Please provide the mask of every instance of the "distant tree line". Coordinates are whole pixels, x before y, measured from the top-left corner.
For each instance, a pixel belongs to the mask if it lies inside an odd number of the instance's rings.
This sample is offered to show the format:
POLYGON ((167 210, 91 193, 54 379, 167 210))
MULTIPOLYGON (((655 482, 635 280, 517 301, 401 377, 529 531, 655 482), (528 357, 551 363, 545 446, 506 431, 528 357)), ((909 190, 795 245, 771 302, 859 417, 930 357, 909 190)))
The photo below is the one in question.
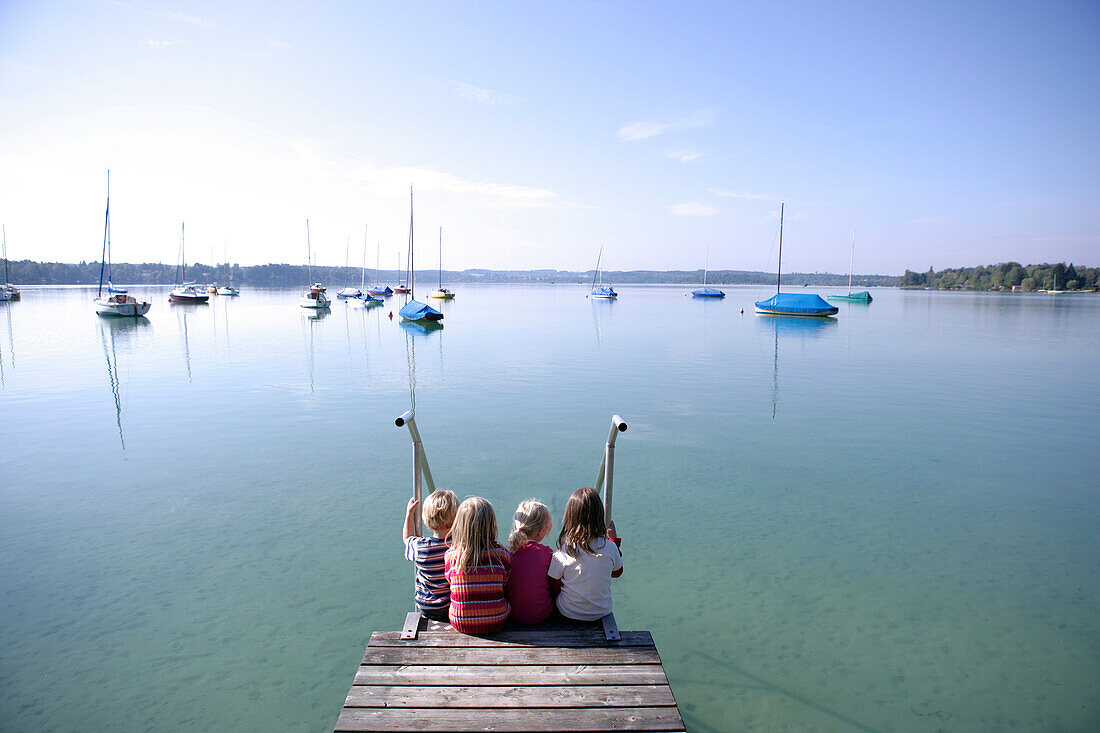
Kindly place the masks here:
POLYGON ((900 279, 901 287, 918 287, 954 290, 1016 290, 1026 292, 1040 290, 1093 290, 1097 288, 1100 277, 1100 268, 1076 267, 1071 263, 1021 265, 1015 261, 995 265, 966 268, 946 269, 936 273, 931 267, 927 272, 919 273, 907 270, 900 279))
MULTIPOLYGON (((243 267, 238 264, 214 266, 197 263, 186 266, 187 281, 226 283, 258 287, 287 287, 305 285, 310 281, 307 267, 302 265, 276 264, 243 267)), ((76 264, 23 260, 9 262, 10 282, 17 284, 98 284, 100 275, 99 261, 81 262, 76 264)), ((593 280, 594 271, 468 269, 461 271, 443 271, 443 282, 538 283, 587 283, 593 280)), ((176 266, 157 263, 111 263, 111 279, 114 283, 142 285, 171 284, 177 281, 176 266)), ((604 271, 603 281, 618 284, 658 283, 693 285, 702 283, 703 270, 673 271, 604 271)), ((751 271, 719 270, 707 272, 707 284, 724 285, 749 284, 775 284, 775 274, 751 271)), ((312 268, 312 278, 329 286, 358 285, 361 276, 356 268, 316 267, 312 268)), ((847 285, 848 276, 828 273, 788 273, 782 277, 784 287, 799 287, 805 284, 829 286, 847 285)), ((853 277, 853 283, 862 286, 898 286, 898 276, 861 275, 853 277)), ((391 270, 367 271, 368 284, 376 279, 390 284, 404 279, 404 273, 391 270)), ((439 270, 417 272, 417 281, 430 285, 439 279, 439 270)))

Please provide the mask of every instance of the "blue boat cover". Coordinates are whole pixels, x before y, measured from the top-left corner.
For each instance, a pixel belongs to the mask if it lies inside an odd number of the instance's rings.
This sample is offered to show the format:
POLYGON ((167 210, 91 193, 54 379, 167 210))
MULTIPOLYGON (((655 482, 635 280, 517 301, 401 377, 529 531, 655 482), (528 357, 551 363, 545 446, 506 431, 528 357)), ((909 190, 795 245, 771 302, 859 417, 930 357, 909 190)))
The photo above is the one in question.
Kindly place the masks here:
POLYGON ((712 297, 721 298, 725 297, 725 293, 722 291, 714 288, 707 287, 703 288, 692 290, 693 297, 712 297))
POLYGON ((613 297, 617 297, 617 294, 610 285, 603 285, 594 289, 590 294, 594 296, 613 297))
POLYGON ((399 314, 402 318, 412 321, 420 321, 424 320, 435 321, 441 320, 444 317, 442 313, 423 303, 413 300, 411 300, 400 309, 399 314))
POLYGON ((838 313, 838 308, 832 305, 816 294, 802 294, 778 293, 768 300, 756 302, 757 307, 763 309, 780 313, 787 313, 795 315, 828 315, 838 313))
POLYGON ((374 283, 367 288, 367 292, 373 294, 380 294, 391 295, 393 292, 391 288, 382 284, 374 283))
POLYGON ((375 296, 368 293, 363 293, 358 296, 355 296, 355 298, 362 300, 366 302, 384 302, 384 299, 381 297, 375 296))

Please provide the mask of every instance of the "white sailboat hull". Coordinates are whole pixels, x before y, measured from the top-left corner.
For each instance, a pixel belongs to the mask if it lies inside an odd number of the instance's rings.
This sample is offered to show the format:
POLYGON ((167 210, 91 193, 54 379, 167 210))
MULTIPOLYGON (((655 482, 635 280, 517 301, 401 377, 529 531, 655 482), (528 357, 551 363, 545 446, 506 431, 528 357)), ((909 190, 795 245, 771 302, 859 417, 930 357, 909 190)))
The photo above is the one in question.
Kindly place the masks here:
POLYGON ((107 316, 117 316, 132 317, 143 316, 149 311, 151 304, 147 302, 138 302, 132 298, 127 299, 132 302, 118 302, 116 298, 98 298, 94 301, 97 314, 107 316))

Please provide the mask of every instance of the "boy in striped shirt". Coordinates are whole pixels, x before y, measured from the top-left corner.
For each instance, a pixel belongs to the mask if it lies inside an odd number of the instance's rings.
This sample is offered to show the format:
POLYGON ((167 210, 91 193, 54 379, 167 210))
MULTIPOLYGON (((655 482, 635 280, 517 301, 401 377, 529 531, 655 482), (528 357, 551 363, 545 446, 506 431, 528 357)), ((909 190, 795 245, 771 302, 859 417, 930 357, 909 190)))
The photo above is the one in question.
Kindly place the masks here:
POLYGON ((406 558, 415 564, 415 606, 426 617, 437 620, 447 621, 450 602, 450 586, 445 574, 444 556, 449 546, 448 537, 455 517, 458 501, 453 491, 438 490, 428 495, 424 503, 422 518, 432 535, 428 537, 417 536, 416 512, 420 502, 410 498, 407 508, 403 531, 406 558))

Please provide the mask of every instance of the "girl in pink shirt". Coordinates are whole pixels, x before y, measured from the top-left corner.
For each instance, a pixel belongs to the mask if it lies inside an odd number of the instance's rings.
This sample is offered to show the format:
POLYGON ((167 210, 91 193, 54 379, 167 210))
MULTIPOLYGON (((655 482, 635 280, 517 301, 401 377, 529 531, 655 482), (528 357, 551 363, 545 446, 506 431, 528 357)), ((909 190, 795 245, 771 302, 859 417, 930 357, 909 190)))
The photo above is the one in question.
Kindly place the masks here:
POLYGON ((511 575, 505 592, 511 607, 511 620, 521 624, 534 624, 542 622, 552 613, 554 606, 550 593, 548 571, 553 553, 552 549, 540 543, 552 528, 552 517, 547 505, 531 498, 521 503, 514 514, 513 527, 509 537, 511 560, 511 575))

